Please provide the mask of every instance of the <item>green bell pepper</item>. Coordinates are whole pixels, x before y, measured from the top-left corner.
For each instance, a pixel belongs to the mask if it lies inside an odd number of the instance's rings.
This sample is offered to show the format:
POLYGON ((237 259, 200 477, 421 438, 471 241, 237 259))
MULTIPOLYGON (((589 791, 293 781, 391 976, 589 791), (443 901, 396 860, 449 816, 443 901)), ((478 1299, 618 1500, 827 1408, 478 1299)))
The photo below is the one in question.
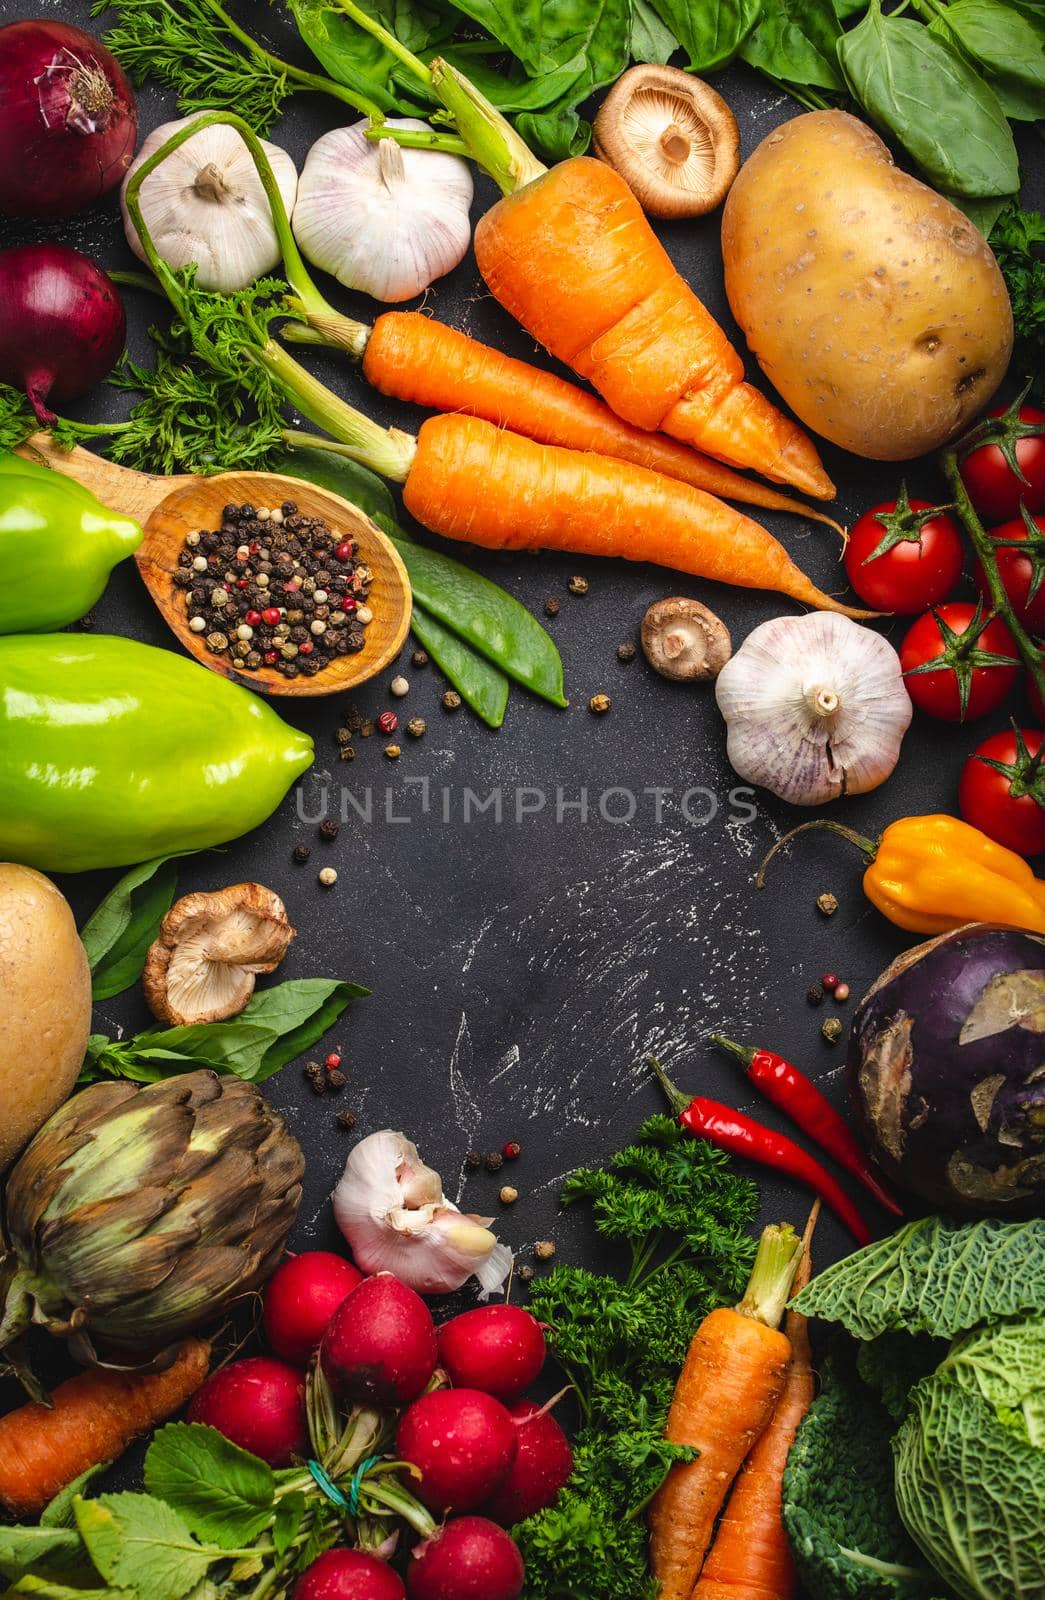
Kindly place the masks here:
POLYGON ((0 556, 6 580, 0 588, 0 634, 47 632, 77 620, 93 607, 105 589, 112 568, 136 549, 144 536, 138 523, 108 510, 93 493, 74 480, 9 453, 0 455, 0 556))
POLYGON ((48 871, 78 871, 131 864, 158 856, 201 849, 235 838, 265 820, 313 758, 312 738, 284 723, 263 699, 178 654, 117 637, 54 634, 0 638, 0 857, 48 871))

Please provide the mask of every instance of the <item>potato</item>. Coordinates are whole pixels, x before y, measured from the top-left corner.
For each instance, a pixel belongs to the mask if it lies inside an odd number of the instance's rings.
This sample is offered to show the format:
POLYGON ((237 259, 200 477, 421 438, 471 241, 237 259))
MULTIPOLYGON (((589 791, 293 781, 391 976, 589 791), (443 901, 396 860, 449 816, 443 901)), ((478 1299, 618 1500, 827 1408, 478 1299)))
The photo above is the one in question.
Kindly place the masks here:
POLYGON ((722 237, 726 288, 731 308, 766 376, 801 420, 818 434, 860 455, 880 460, 905 460, 935 449, 960 433, 987 403, 1006 371, 1012 348, 1012 316, 1006 288, 994 256, 975 226, 954 205, 896 167, 885 145, 871 129, 848 113, 828 111, 801 115, 770 133, 743 165, 725 203, 722 237))
POLYGON ((40 872, 19 865, 0 863, 0 1054, 0 1169, 4 1168, 71 1093, 83 1061, 91 1020, 91 982, 86 953, 77 933, 72 911, 58 888, 40 872))

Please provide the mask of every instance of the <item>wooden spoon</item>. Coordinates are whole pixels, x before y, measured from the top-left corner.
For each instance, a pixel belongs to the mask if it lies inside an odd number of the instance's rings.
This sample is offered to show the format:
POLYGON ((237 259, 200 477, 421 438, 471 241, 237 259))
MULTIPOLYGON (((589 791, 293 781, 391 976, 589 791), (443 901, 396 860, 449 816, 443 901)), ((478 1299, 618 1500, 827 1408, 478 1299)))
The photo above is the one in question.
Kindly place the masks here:
POLYGON ((205 666, 253 690, 273 695, 318 696, 349 691, 382 671, 400 652, 410 627, 411 591, 407 570, 391 542, 373 522, 341 496, 286 475, 258 472, 231 472, 208 476, 153 476, 122 467, 78 447, 66 451, 57 447, 48 433, 38 433, 19 452, 83 483, 108 507, 143 523, 144 539, 134 556, 138 569, 158 609, 185 649, 205 666), (219 529, 225 504, 236 503, 276 506, 292 498, 303 514, 324 518, 334 533, 353 537, 373 577, 368 601, 374 612, 361 652, 336 657, 313 677, 284 678, 275 668, 261 666, 254 672, 238 670, 235 656, 210 652, 203 636, 190 630, 184 591, 175 586, 174 577, 188 531, 219 529))

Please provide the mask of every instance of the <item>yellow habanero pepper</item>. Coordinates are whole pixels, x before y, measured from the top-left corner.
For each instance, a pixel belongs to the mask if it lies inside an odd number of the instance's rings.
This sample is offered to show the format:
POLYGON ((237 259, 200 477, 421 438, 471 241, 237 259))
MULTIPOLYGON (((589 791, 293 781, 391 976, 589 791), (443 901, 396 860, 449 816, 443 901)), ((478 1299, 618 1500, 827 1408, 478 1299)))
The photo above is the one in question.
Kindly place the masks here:
POLYGON ((781 838, 765 858, 755 881, 763 888, 765 870, 774 853, 796 835, 818 827, 834 831, 856 844, 869 860, 862 883, 868 899, 895 925, 912 933, 941 934, 971 922, 990 921, 1045 934, 1045 881, 1035 877, 1027 861, 964 821, 945 814, 905 817, 887 826, 877 842, 827 818, 805 823, 781 838))

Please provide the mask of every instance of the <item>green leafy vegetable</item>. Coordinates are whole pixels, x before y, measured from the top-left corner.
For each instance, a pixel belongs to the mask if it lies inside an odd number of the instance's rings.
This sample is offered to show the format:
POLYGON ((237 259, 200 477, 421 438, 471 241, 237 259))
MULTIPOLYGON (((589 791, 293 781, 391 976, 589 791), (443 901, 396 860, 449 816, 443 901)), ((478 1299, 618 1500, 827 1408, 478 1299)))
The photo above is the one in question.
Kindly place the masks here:
POLYGON ((1019 187, 1019 167, 1013 137, 995 93, 960 53, 910 17, 883 15, 881 0, 872 0, 865 18, 838 42, 838 56, 847 81, 866 113, 909 152, 930 180, 944 192, 973 197, 1012 195, 1019 187))
MULTIPOLYGON (((326 0, 288 0, 288 7, 302 39, 333 80, 367 96, 386 112, 418 111, 416 91, 407 97, 393 79, 397 58, 376 39, 343 16, 326 0)), ((370 0, 367 10, 394 33, 406 48, 416 54, 435 44, 449 40, 454 25, 434 7, 418 4, 413 0, 370 0)))
POLYGON ((997 90, 1010 84, 1011 102, 1018 110, 1006 107, 1007 113, 1032 120, 1041 116, 1045 102, 1045 30, 1000 0, 950 0, 929 23, 930 32, 955 42, 966 56, 980 65, 997 90))
POLYGON ((104 1462, 88 1468, 74 1479, 50 1501, 39 1517, 40 1528, 76 1529, 75 1502, 77 1497, 83 1494, 91 1482, 105 1472, 112 1463, 104 1462))
POLYGON ((913 1386, 936 1368, 947 1350, 947 1342, 924 1335, 911 1336, 905 1333, 883 1333, 873 1340, 860 1345, 857 1352, 857 1371, 860 1377, 872 1390, 895 1423, 901 1422, 909 1410, 909 1397, 913 1386))
POLYGON ((92 975, 92 995, 96 1001, 114 996, 124 991, 141 976, 147 952, 172 901, 177 882, 176 857, 160 857, 135 867, 122 878, 102 901, 80 932, 92 975))
POLYGON ((690 0, 651 0, 655 10, 665 24, 675 33, 687 55, 690 71, 705 72, 716 70, 731 61, 758 21, 762 8, 759 0, 717 0, 704 4, 692 4, 690 0))
POLYGON ((149 1600, 182 1600, 225 1553, 199 1545, 182 1518, 167 1504, 146 1494, 118 1493, 76 1503, 77 1527, 94 1564, 107 1583, 148 1593, 149 1600))
POLYGON ((1033 397, 1045 401, 1045 216, 1038 212, 1022 210, 1013 203, 1003 211, 991 230, 990 241, 1004 276, 1012 304, 1015 334, 1014 361, 1017 371, 1034 376, 1033 397))
POLYGON ((232 1549, 251 1543, 271 1521, 275 1496, 275 1480, 271 1469, 262 1461, 238 1447, 214 1429, 196 1424, 172 1423, 159 1430, 150 1445, 145 1461, 145 1483, 149 1493, 168 1503, 180 1514, 189 1530, 201 1540, 232 1549))
POLYGON ((0 1526, 0 1576, 13 1581, 26 1574, 50 1574, 66 1572, 77 1564, 82 1557, 80 1539, 75 1531, 47 1526, 35 1527, 18 1527, 0 1526))
POLYGON ((852 1370, 852 1363, 839 1352, 822 1369, 822 1390, 800 1427, 786 1467, 783 1482, 782 1516, 801 1581, 812 1600, 928 1600, 940 1590, 899 1521, 893 1490, 892 1421, 852 1370))
POLYGON ((870 1340, 885 1332, 899 1330, 948 1338, 986 1322, 1045 1307, 1045 1219, 1033 1218, 1019 1223, 990 1218, 964 1224, 938 1216, 914 1221, 892 1235, 826 1268, 795 1298, 795 1307, 805 1315, 841 1323, 855 1338, 870 1340))
POLYGON ((845 89, 835 49, 842 30, 829 0, 763 0, 761 15, 757 27, 744 41, 740 49, 741 59, 771 77, 787 83, 839 91, 845 89))
POLYGON ((751 1182, 735 1174, 724 1154, 686 1137, 666 1115, 646 1121, 632 1146, 611 1158, 604 1169, 575 1172, 563 1188, 563 1203, 589 1200, 598 1232, 619 1243, 627 1265, 621 1278, 560 1264, 532 1287, 531 1310, 548 1325, 551 1348, 576 1388, 583 1422, 574 1442, 575 1472, 556 1503, 514 1530, 527 1562, 527 1599, 654 1600, 656 1587, 648 1575, 644 1510, 674 1460, 688 1459, 688 1452, 663 1440, 663 1426, 677 1373, 696 1327, 713 1306, 738 1299, 753 1260, 756 1246, 745 1230, 754 1215, 757 1194, 751 1182))
POLYGON ((633 0, 630 41, 630 56, 634 62, 666 64, 678 47, 678 41, 673 33, 660 18, 648 0, 633 0))

